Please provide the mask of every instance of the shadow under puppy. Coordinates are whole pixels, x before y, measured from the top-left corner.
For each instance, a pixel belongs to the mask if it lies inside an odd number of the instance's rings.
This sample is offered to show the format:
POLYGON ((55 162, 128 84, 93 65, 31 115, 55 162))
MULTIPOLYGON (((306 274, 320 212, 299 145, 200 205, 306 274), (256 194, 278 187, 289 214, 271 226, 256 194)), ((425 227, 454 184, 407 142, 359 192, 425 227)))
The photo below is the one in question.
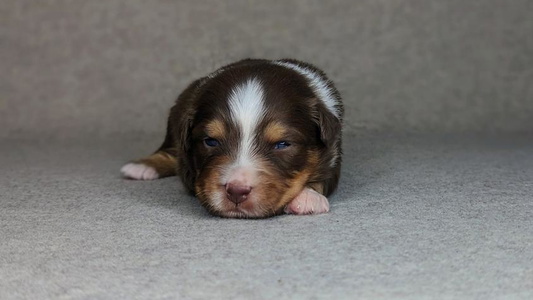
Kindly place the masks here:
POLYGON ((329 204, 327 198, 336 188, 339 180, 341 163, 341 136, 343 109, 339 93, 323 72, 312 65, 292 59, 274 60, 248 59, 225 66, 206 76, 195 81, 185 89, 171 108, 165 140, 161 146, 154 154, 127 164, 120 170, 124 176, 131 179, 148 180, 170 176, 179 175, 185 186, 198 197, 203 206, 212 214, 224 217, 247 218, 262 218, 284 213, 311 214, 329 212, 329 204))

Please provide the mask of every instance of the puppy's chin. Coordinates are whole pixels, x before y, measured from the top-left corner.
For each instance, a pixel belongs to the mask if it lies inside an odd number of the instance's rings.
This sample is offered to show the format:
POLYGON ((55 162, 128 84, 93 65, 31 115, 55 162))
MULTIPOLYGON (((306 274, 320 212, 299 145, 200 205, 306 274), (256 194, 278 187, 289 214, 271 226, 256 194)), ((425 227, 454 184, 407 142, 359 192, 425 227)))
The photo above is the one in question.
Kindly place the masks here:
POLYGON ((283 213, 283 208, 276 211, 266 211, 258 207, 258 205, 254 205, 249 203, 243 203, 236 205, 231 202, 228 206, 218 210, 210 210, 210 213, 214 215, 226 218, 242 218, 251 219, 266 218, 274 216, 283 213))

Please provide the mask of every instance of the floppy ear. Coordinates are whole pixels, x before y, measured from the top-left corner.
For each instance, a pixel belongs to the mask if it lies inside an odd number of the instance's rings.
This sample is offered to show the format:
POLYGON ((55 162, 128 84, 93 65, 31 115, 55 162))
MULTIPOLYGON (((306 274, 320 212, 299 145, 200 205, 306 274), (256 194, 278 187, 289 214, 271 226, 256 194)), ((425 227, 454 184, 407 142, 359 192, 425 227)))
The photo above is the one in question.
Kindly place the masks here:
POLYGON ((336 146, 340 141, 342 132, 342 123, 341 119, 336 117, 319 99, 314 98, 311 103, 312 103, 313 117, 315 122, 318 126, 320 131, 320 138, 322 142, 326 147, 331 148, 336 146))
POLYGON ((185 186, 192 192, 194 192, 195 170, 189 154, 192 145, 191 134, 193 123, 196 113, 195 101, 198 91, 202 79, 199 79, 188 86, 178 97, 174 106, 171 108, 168 123, 167 136, 170 135, 170 139, 172 144, 175 149, 178 160, 178 172, 185 186))
POLYGON ((191 131, 195 113, 195 109, 189 104, 178 101, 171 109, 169 118, 168 122, 168 126, 170 133, 173 137, 174 142, 174 146, 179 155, 183 155, 189 151, 191 145, 190 140, 191 131))

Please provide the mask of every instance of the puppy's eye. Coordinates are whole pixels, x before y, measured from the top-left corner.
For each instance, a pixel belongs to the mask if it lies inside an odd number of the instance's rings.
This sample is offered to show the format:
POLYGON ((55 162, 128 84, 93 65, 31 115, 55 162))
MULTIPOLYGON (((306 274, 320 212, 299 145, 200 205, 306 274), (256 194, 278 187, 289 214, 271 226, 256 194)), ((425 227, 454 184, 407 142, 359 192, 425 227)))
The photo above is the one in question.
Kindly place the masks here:
POLYGON ((275 144, 274 149, 279 150, 285 149, 289 147, 291 144, 285 141, 280 141, 275 144))
POLYGON ((219 141, 213 138, 209 138, 209 137, 204 139, 204 144, 208 147, 216 147, 220 145, 219 141))

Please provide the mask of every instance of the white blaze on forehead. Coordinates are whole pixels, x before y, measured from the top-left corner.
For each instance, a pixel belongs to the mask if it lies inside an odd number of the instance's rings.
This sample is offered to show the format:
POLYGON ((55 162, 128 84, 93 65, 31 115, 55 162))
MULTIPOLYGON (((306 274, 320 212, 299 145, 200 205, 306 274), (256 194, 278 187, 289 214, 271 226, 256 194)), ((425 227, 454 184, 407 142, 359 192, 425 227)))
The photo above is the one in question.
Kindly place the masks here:
POLYGON ((295 63, 283 61, 273 61, 274 64, 288 68, 297 72, 306 78, 309 82, 311 87, 315 93, 318 97, 332 114, 338 118, 340 118, 340 112, 335 106, 339 104, 339 100, 337 98, 334 94, 334 90, 327 85, 329 85, 327 80, 323 78, 320 74, 313 70, 297 64, 295 63))
POLYGON ((244 83, 235 87, 230 94, 229 103, 232 117, 239 127, 241 134, 239 144, 239 151, 237 157, 236 166, 242 166, 251 165, 252 160, 254 153, 254 142, 256 129, 261 120, 264 115, 264 91, 259 79, 253 78, 248 80, 244 83))

